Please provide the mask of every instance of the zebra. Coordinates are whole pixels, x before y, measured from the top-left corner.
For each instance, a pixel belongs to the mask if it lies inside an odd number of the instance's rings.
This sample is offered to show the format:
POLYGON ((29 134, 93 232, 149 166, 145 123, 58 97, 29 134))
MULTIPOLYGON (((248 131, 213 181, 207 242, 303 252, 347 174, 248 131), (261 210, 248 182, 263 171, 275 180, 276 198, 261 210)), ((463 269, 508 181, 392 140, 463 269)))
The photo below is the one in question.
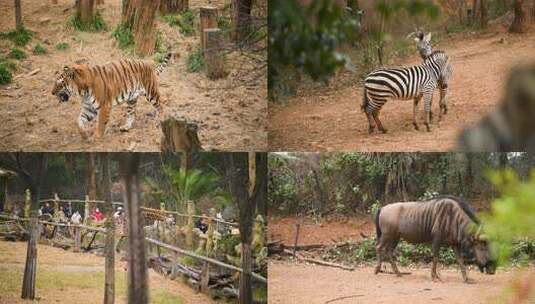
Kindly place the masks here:
MULTIPOLYGON (((431 42, 432 33, 424 34, 422 31, 418 30, 408 36, 409 37, 415 34, 416 36, 414 39, 416 43, 417 48, 421 58, 424 60, 428 57, 433 53, 431 42)), ((439 102, 440 110, 443 114, 447 114, 448 109, 447 104, 447 95, 449 79, 451 78, 453 71, 452 65, 448 63, 445 70, 443 79, 439 83, 440 100, 439 102)), ((432 118, 432 111, 431 116, 432 118)))
MULTIPOLYGON (((448 57, 443 51, 435 51, 428 57, 424 61, 421 65, 404 68, 384 69, 375 70, 367 75, 364 82, 364 87, 363 98, 361 108, 368 118, 370 135, 374 131, 376 122, 379 130, 383 133, 387 132, 379 120, 379 112, 383 105, 390 99, 414 100, 413 115, 413 124, 416 130, 420 130, 416 120, 417 106, 422 97, 424 98, 424 108, 426 115, 425 124, 428 132, 431 132, 430 121, 430 113, 433 94, 434 89, 444 80, 445 74, 447 71, 448 57)), ((442 117, 439 112, 439 119, 442 117)))

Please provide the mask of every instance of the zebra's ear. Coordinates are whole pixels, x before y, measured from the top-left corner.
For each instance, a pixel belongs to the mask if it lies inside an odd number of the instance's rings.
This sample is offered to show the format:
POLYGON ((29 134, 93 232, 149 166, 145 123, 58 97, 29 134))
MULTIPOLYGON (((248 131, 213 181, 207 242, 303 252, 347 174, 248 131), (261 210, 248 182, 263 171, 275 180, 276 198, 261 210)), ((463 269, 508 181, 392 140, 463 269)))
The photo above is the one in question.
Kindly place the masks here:
POLYGON ((432 33, 430 32, 426 35, 425 35, 424 39, 426 42, 430 42, 431 40, 432 33))

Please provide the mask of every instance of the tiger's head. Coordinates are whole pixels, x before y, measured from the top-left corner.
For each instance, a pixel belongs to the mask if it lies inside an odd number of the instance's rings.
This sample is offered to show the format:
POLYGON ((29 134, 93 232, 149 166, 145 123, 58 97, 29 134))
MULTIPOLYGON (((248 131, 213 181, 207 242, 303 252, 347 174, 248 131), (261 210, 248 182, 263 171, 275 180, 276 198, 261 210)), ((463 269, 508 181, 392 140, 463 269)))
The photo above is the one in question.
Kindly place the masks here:
POLYGON ((54 95, 58 98, 60 102, 67 102, 71 96, 76 94, 75 84, 76 68, 65 66, 61 72, 56 73, 57 76, 52 91, 52 95, 54 95))

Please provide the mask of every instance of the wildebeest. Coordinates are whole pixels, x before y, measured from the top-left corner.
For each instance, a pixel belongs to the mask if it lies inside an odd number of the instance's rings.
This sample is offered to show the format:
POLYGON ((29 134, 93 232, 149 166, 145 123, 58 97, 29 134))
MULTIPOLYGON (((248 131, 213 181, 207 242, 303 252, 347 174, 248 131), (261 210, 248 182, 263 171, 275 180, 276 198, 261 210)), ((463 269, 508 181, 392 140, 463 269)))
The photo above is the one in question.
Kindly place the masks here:
POLYGON ((394 250, 401 239, 413 244, 426 243, 431 243, 432 247, 433 261, 431 272, 432 280, 440 280, 436 270, 440 246, 445 245, 453 247, 462 273, 463 279, 466 283, 470 281, 467 276, 462 253, 467 252, 474 252, 476 263, 482 273, 485 269, 487 274, 495 274, 496 263, 492 256, 484 236, 480 233, 481 223, 467 203, 456 197, 450 196, 441 196, 426 201, 393 203, 383 207, 378 211, 375 219, 377 238, 377 248, 378 263, 375 270, 375 275, 379 272, 384 259, 390 262, 396 275, 401 275, 395 264, 394 250))

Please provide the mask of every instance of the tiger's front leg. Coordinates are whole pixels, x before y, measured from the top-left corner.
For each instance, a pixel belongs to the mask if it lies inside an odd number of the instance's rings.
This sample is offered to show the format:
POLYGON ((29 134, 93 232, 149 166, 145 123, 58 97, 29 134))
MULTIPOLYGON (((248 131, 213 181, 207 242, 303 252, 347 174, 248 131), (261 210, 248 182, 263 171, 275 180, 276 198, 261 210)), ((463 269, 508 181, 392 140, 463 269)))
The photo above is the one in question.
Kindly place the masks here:
POLYGON ((100 109, 98 111, 96 129, 93 138, 96 141, 100 140, 104 135, 107 123, 109 119, 111 107, 110 103, 105 105, 102 105, 100 109))
POLYGON ((81 110, 78 119, 78 128, 81 135, 84 140, 87 140, 91 135, 92 131, 89 125, 92 120, 97 116, 98 110, 94 108, 90 102, 83 100, 81 110))
POLYGON ((127 101, 127 107, 125 117, 125 124, 120 127, 120 131, 125 132, 129 131, 132 127, 135 120, 137 99, 135 99, 127 101))

